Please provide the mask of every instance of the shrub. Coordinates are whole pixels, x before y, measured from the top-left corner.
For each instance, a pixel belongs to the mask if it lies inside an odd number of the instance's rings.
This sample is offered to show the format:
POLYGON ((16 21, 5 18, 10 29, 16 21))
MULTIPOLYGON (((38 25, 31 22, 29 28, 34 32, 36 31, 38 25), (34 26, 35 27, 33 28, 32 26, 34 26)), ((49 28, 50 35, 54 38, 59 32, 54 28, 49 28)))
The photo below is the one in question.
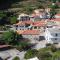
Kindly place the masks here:
POLYGON ((17 46, 16 44, 16 49, 20 51, 24 51, 23 50, 25 51, 31 49, 34 45, 28 42, 24 42, 26 41, 22 42, 19 42, 17 46))
POLYGON ((47 43, 46 46, 51 46, 51 44, 49 43, 47 43))
POLYGON ((51 51, 54 52, 58 51, 57 50, 57 49, 53 44, 51 47, 51 51))
POLYGON ((38 53, 37 57, 41 60, 51 60, 52 56, 50 53, 51 52, 42 52, 38 53))
POLYGON ((33 58, 33 57, 37 56, 38 51, 34 49, 30 49, 32 50, 28 50, 26 53, 24 58, 27 59, 33 58))
POLYGON ((16 57, 13 58, 13 60, 20 60, 20 58, 16 56, 16 57))

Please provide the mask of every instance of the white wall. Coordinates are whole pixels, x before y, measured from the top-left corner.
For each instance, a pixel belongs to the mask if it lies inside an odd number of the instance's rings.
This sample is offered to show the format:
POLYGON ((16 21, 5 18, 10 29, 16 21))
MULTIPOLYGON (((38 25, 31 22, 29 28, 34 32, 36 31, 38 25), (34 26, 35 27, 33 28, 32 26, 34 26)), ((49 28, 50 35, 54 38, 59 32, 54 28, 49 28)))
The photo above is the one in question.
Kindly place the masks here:
POLYGON ((21 35, 25 38, 27 38, 31 40, 35 40, 35 38, 38 38, 39 40, 39 35, 21 35))
POLYGON ((55 35, 57 34, 52 32, 51 34, 46 28, 45 35, 45 39, 50 43, 59 43, 60 41, 60 33, 57 33, 58 35, 57 36, 55 35), (55 37, 56 38, 58 39, 56 41, 55 37))

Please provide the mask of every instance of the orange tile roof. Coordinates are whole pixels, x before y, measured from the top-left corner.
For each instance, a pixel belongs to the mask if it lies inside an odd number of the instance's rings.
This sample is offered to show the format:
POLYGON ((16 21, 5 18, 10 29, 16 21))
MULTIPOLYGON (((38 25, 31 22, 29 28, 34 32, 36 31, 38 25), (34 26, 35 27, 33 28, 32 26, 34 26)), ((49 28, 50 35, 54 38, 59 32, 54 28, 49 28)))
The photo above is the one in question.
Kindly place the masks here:
POLYGON ((54 19, 49 20, 51 19, 46 20, 48 21, 60 21, 60 18, 56 18, 54 19))
POLYGON ((57 19, 51 19, 54 21, 60 21, 60 18, 55 18, 57 19))
POLYGON ((19 34, 26 35, 39 35, 39 32, 41 31, 37 30, 23 30, 23 32, 21 32, 20 30, 16 32, 19 34))
POLYGON ((46 22, 44 21, 34 21, 36 22, 30 21, 21 21, 16 24, 14 25, 20 25, 31 24, 34 26, 45 26, 46 22))
POLYGON ((25 30, 17 30, 18 35, 19 34, 22 34, 25 30))
POLYGON ((46 24, 46 22, 44 21, 36 21, 38 22, 34 22, 33 25, 34 26, 45 26, 46 24))
POLYGON ((21 25, 30 24, 34 23, 31 21, 20 21, 14 25, 21 25))
POLYGON ((19 22, 14 25, 25 25, 24 22, 20 21, 19 22))

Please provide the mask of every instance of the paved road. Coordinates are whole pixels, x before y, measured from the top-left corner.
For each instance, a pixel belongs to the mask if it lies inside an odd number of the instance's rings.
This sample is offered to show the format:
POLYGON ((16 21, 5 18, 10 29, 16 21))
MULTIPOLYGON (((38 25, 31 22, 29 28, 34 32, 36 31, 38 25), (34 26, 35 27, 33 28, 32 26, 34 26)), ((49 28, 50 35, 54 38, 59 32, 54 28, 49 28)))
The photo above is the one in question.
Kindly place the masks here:
POLYGON ((15 55, 14 55, 9 59, 7 60, 12 60, 12 59, 17 56, 21 59, 19 60, 24 60, 24 54, 27 52, 21 51, 23 52, 19 52, 15 55))
POLYGON ((0 53, 0 57, 2 57, 4 59, 8 57, 11 57, 7 60, 12 60, 12 59, 17 56, 21 59, 19 60, 24 60, 24 54, 27 52, 23 51, 21 52, 15 49, 9 49, 11 50, 1 51, 0 53))

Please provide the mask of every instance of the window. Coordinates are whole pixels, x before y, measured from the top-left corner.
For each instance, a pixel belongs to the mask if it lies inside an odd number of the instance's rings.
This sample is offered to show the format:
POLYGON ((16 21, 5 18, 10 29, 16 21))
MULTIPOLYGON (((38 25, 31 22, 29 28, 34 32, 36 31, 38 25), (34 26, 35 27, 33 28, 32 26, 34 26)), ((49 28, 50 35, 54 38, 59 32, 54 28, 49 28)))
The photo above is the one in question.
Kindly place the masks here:
POLYGON ((57 40, 57 38, 54 39, 57 40))
POLYGON ((35 29, 37 29, 36 25, 34 28, 35 29))
POLYGON ((58 36, 57 32, 55 35, 56 36, 58 36))

